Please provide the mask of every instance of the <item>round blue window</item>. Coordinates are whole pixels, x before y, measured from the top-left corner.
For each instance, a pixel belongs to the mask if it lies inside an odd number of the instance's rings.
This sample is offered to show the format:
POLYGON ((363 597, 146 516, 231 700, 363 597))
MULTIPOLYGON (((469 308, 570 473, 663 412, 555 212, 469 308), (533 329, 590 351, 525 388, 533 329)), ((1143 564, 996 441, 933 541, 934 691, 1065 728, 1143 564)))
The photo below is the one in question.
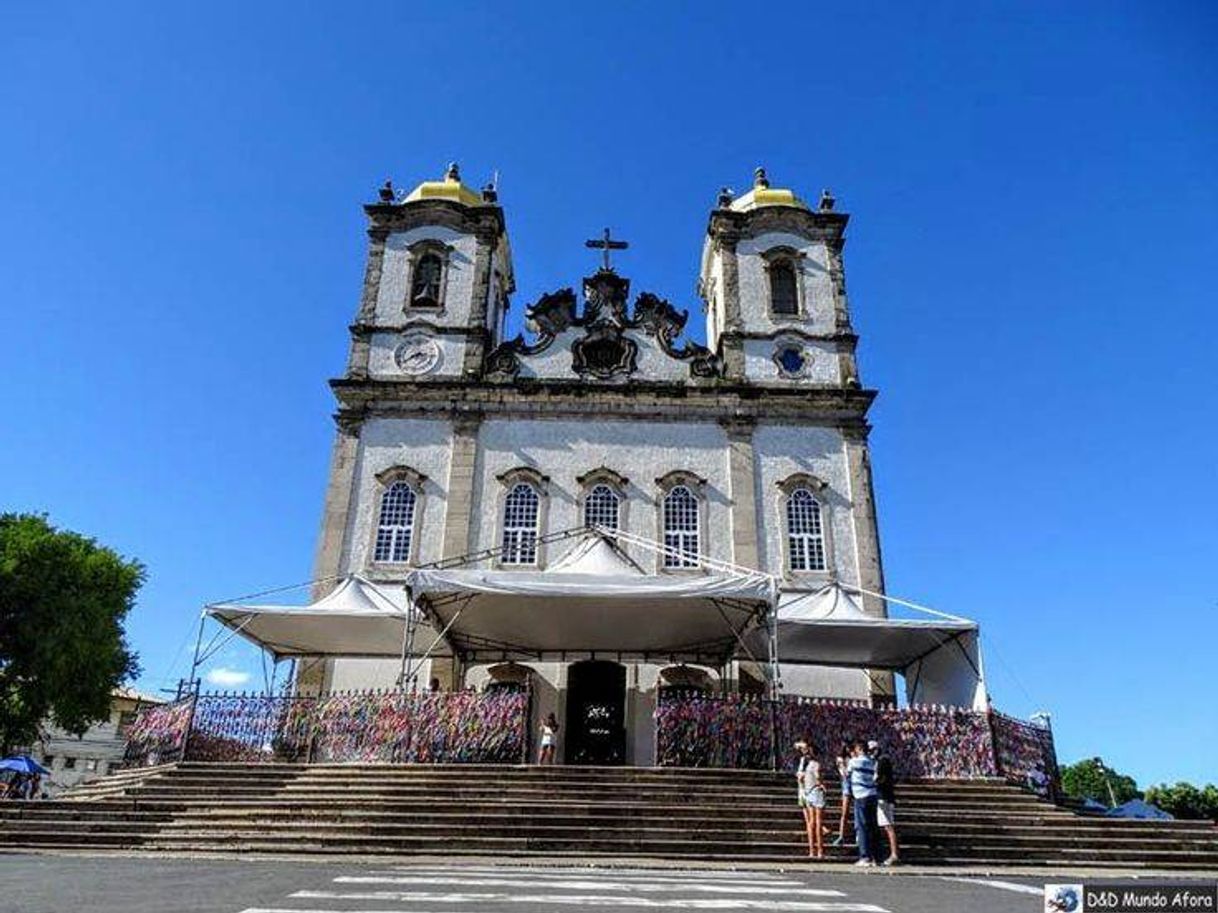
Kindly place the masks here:
POLYGON ((779 364, 784 372, 788 374, 797 374, 803 369, 805 362, 805 357, 802 351, 796 347, 784 347, 778 352, 777 359, 779 364))

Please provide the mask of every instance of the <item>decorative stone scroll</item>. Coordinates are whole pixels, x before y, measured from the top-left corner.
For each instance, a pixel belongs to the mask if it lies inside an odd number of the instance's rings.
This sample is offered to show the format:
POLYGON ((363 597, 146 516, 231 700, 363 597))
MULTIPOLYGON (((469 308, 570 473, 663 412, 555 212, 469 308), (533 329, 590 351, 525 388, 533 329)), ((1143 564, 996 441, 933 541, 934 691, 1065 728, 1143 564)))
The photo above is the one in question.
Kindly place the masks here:
POLYGON ((537 340, 530 346, 521 334, 497 347, 486 359, 486 372, 493 377, 514 378, 521 370, 521 357, 545 352, 565 330, 573 327, 583 329, 584 334, 572 343, 572 370, 576 375, 604 380, 634 375, 638 368, 638 344, 624 332, 635 328, 656 339, 664 353, 675 359, 689 362, 691 376, 705 378, 721 376, 721 366, 716 355, 703 346, 690 341, 681 346, 676 344, 688 320, 688 311, 677 311, 669 302, 650 293, 643 293, 636 299, 632 315, 628 311, 629 280, 603 269, 583 281, 584 309, 577 315, 575 294, 569 288, 545 295, 525 311, 528 324, 537 334, 537 340))

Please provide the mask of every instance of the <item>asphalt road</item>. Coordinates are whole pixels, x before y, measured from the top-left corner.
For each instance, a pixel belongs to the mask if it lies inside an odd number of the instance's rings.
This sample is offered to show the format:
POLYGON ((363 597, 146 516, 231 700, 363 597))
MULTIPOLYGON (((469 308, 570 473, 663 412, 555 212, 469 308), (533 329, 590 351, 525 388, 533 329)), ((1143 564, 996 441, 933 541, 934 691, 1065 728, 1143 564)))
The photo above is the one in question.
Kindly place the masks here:
POLYGON ((229 860, 109 856, 0 855, 0 913, 365 913, 588 913, 608 910, 645 913, 649 910, 803 913, 859 911, 863 913, 947 913, 980 910, 990 913, 1041 913, 1041 881, 1024 877, 959 879, 878 872, 738 871, 715 869, 498 866, 485 863, 422 864, 229 860))

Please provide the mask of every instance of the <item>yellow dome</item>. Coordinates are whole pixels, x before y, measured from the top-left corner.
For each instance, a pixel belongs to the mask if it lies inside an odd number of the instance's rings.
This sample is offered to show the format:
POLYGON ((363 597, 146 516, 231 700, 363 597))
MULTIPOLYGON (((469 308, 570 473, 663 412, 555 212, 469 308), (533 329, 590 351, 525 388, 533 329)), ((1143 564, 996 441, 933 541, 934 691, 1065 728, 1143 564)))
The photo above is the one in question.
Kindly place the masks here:
POLYGON ((471 206, 480 206, 485 204, 482 195, 465 185, 461 182, 457 166, 454 162, 449 167, 443 180, 435 181, 426 181, 417 186, 402 202, 408 203, 419 200, 436 199, 449 200, 471 206))
POLYGON ((791 189, 771 188, 764 168, 756 168, 753 189, 732 201, 730 207, 733 211, 742 212, 750 211, 763 206, 787 206, 804 209, 810 208, 791 189))

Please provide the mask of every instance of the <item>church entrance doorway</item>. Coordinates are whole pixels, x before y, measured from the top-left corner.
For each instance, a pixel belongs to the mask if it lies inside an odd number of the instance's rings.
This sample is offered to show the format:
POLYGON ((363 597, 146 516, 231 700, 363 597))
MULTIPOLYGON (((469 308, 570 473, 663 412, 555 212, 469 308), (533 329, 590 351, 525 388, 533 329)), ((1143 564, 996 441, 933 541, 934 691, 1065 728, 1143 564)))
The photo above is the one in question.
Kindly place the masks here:
POLYGON ((626 667, 614 662, 589 660, 575 663, 569 666, 566 723, 566 745, 565 760, 567 764, 616 765, 624 764, 626 744, 625 721, 626 667))

